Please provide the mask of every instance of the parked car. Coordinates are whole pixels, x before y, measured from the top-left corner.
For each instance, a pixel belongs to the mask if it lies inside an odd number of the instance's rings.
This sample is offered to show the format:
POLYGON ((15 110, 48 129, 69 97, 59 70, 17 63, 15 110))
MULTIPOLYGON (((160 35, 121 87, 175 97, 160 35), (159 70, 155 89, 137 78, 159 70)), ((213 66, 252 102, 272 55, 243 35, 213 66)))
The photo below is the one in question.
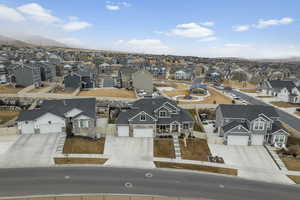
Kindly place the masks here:
POLYGON ((296 108, 296 111, 299 112, 300 112, 300 108, 296 108))

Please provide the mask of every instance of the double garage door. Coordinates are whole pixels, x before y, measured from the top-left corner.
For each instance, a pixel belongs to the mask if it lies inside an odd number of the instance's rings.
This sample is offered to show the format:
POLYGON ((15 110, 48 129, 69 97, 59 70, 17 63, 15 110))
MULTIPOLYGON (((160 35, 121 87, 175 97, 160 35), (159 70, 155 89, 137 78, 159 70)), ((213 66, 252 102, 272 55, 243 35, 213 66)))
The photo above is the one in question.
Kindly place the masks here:
POLYGON ((58 123, 55 123, 51 124, 40 124, 39 129, 40 127, 40 132, 41 134, 54 133, 58 133, 62 132, 62 127, 65 125, 58 123))
MULTIPOLYGON (((133 131, 133 137, 154 137, 153 128, 134 128, 133 131)), ((118 126, 118 136, 124 137, 129 136, 129 126, 118 126)))
MULTIPOLYGON (((229 145, 235 145, 246 146, 248 145, 249 137, 250 136, 228 136, 227 143, 229 145)), ((264 141, 264 135, 252 135, 251 138, 251 145, 263 145, 264 141)))

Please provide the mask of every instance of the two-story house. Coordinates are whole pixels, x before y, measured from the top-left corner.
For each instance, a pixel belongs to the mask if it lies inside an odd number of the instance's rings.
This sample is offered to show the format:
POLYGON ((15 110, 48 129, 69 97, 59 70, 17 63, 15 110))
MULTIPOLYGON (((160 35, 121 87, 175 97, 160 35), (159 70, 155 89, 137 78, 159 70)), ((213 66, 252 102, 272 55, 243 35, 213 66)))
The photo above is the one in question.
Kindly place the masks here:
POLYGON ((191 80, 195 77, 193 69, 189 68, 185 68, 187 69, 182 69, 175 72, 175 79, 178 80, 191 80))
POLYGON ((296 86, 294 82, 293 81, 277 80, 269 80, 271 81, 267 81, 263 82, 260 86, 260 89, 267 95, 277 97, 282 101, 293 103, 300 103, 300 88, 296 86))
POLYGON ((140 99, 128 105, 129 109, 120 113, 118 117, 116 122, 117 128, 117 132, 118 136, 146 137, 152 137, 164 135, 179 135, 183 134, 187 136, 189 135, 193 135, 193 131, 194 121, 192 116, 186 111, 177 106, 176 103, 166 98, 160 97, 145 97, 142 99, 140 99))
POLYGON ((270 106, 258 105, 224 105, 222 104, 217 107, 216 112, 216 128, 218 132, 219 136, 224 138, 224 143, 228 145, 261 145, 268 144, 278 146, 284 146, 286 143, 289 135, 279 120, 279 116, 274 107, 270 106))
POLYGON ((35 109, 31 110, 22 111, 19 116, 17 120, 17 127, 21 134, 43 134, 58 133, 65 132, 67 128, 71 128, 71 132, 75 135, 87 136, 92 138, 96 137, 96 133, 95 129, 96 125, 96 98, 83 98, 81 99, 74 99, 52 100, 46 100, 41 104, 40 108, 35 109))
POLYGON ((33 85, 36 87, 40 87, 41 85, 41 76, 40 67, 32 63, 28 63, 24 64, 23 63, 21 64, 19 66, 19 64, 13 68, 13 76, 12 80, 14 81, 17 86, 27 87, 28 86, 33 85))

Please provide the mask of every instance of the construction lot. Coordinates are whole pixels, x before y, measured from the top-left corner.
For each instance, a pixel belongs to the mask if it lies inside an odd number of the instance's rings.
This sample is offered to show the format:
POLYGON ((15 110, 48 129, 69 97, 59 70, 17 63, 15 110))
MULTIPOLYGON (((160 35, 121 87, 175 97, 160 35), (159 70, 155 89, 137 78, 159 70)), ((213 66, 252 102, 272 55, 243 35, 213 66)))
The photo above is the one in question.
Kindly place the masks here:
POLYGON ((108 97, 125 98, 130 98, 135 99, 136 97, 134 91, 130 91, 125 89, 96 89, 87 91, 82 91, 77 95, 80 96, 98 97, 108 97))
POLYGON ((6 84, 2 85, 1 83, 0 86, 0 93, 5 94, 15 94, 22 90, 24 88, 14 88, 13 86, 6 84))

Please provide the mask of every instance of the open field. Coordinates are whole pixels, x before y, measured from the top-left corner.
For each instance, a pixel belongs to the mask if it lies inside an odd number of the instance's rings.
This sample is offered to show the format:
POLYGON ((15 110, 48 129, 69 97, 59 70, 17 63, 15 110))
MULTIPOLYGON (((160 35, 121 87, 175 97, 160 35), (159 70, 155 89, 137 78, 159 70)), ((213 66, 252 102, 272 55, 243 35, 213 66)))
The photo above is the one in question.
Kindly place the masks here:
POLYGON ((292 104, 287 102, 279 101, 274 101, 269 103, 272 103, 270 104, 280 107, 285 108, 289 108, 300 107, 300 104, 292 104))
POLYGON ((214 173, 225 174, 230 175, 237 176, 237 170, 235 169, 226 168, 207 166, 191 164, 176 163, 166 162, 159 162, 155 161, 154 163, 157 168, 166 168, 183 169, 192 170, 209 172, 214 173))
POLYGON ((223 80, 223 85, 226 86, 228 86, 234 88, 243 88, 252 89, 256 89, 256 85, 252 84, 247 82, 248 83, 241 82, 230 80, 225 80, 224 82, 223 80))
POLYGON ((292 180, 297 184, 300 184, 300 176, 287 176, 292 180))
MULTIPOLYGON (((188 94, 189 92, 189 90, 187 89, 181 89, 177 90, 169 91, 164 91, 165 94, 170 97, 179 96, 179 95, 183 96, 188 94)), ((191 94, 194 96, 204 96, 206 95, 200 94, 191 94)))
POLYGON ((73 138, 67 138, 64 145, 63 153, 66 154, 103 154, 104 150, 105 140, 105 138, 103 138, 96 140, 87 139, 85 138, 75 137, 73 138))
POLYGON ((105 163, 107 160, 108 159, 98 158, 54 158, 55 164, 101 164, 101 165, 105 163))
POLYGON ((102 97, 109 97, 126 98, 136 98, 134 91, 130 91, 125 89, 94 89, 96 90, 85 91, 81 91, 78 96, 85 96, 102 97))
POLYGON ((250 93, 256 93, 259 92, 255 89, 240 89, 241 92, 250 93))
POLYGON ((154 157, 174 158, 176 158, 175 153, 173 141, 172 139, 154 139, 154 157))
POLYGON ((24 88, 14 88, 13 86, 5 84, 6 85, 1 85, 0 83, 0 93, 5 94, 15 94, 22 90, 24 88))
POLYGON ((184 141, 182 140, 180 140, 180 144, 181 152, 182 159, 191 160, 208 161, 208 156, 212 155, 211 154, 210 150, 207 144, 207 141, 203 139, 199 139, 197 138, 195 139, 187 139, 186 141, 187 145, 185 148, 184 141))
POLYGON ((172 81, 154 81, 154 84, 159 87, 172 87, 176 89, 189 89, 190 87, 190 85, 185 83, 181 83, 172 81))
POLYGON ((18 111, 4 110, 0 110, 0 124, 3 124, 11 120, 19 115, 19 112, 18 111))
POLYGON ((284 163, 286 166, 288 170, 299 171, 300 171, 300 159, 293 158, 283 157, 285 158, 281 158, 284 163))
POLYGON ((60 90, 56 90, 56 91, 52 93, 56 94, 71 94, 76 90, 65 90, 61 89, 60 90))
POLYGON ((181 104, 232 104, 232 99, 224 95, 220 92, 215 89, 211 88, 208 88, 209 93, 210 91, 210 96, 206 97, 205 97, 203 101, 183 102, 178 102, 181 104))

